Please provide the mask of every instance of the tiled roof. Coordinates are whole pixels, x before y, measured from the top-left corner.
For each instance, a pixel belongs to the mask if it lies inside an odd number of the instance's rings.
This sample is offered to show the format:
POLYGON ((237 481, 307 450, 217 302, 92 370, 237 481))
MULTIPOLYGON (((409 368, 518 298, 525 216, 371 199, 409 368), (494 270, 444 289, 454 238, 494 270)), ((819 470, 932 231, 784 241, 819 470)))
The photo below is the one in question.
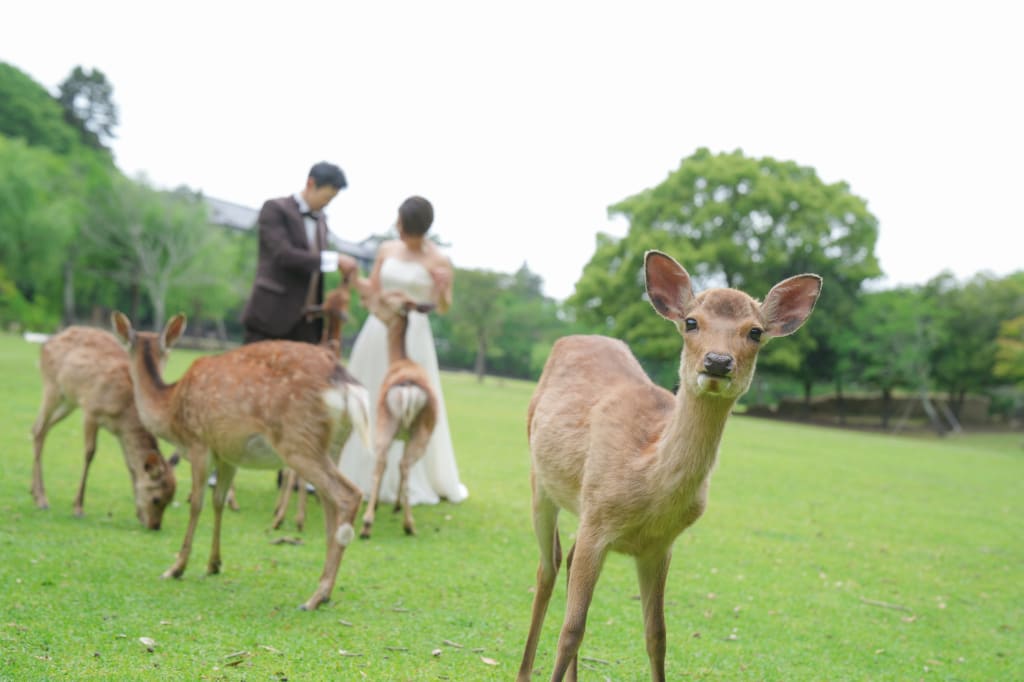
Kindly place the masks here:
MULTIPOLYGON (((259 210, 220 199, 203 195, 209 209, 211 222, 216 225, 227 227, 238 230, 251 230, 257 225, 259 210)), ((377 244, 374 240, 368 239, 358 243, 340 238, 332 232, 328 231, 328 238, 332 246, 337 250, 355 257, 368 267, 372 264, 375 257, 377 244)))

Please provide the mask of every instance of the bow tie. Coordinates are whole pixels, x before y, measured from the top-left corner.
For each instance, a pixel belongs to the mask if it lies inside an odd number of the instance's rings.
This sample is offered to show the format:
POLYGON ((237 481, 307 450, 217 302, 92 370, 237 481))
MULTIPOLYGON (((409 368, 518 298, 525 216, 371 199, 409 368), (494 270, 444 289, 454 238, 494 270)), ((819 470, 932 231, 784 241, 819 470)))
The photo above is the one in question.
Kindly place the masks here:
POLYGON ((311 211, 305 211, 301 213, 303 217, 308 217, 314 219, 314 221, 318 221, 319 217, 318 213, 311 211))

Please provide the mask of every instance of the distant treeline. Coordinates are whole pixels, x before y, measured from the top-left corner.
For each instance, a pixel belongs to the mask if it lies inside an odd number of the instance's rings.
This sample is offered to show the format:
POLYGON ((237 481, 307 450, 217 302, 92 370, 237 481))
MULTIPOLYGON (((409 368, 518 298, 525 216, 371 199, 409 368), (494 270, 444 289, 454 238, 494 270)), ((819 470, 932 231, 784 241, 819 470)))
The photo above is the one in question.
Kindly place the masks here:
MULTIPOLYGON (((980 273, 964 282, 943 271, 923 285, 877 291, 865 287, 882 275, 875 254, 879 226, 863 198, 853 195, 845 183, 823 184, 814 169, 792 162, 698 149, 660 184, 612 205, 608 211, 629 221, 630 229, 623 239, 600 233, 572 296, 562 302, 543 296, 541 278, 524 266, 515 274, 457 268, 453 310, 432 318, 440 360, 444 366, 512 377, 537 378, 554 339, 569 333, 603 333, 626 340, 653 377, 669 389, 675 384, 681 338, 645 301, 641 267, 644 251, 655 247, 672 255, 686 267, 699 287, 726 285, 763 297, 776 282, 800 272, 816 272, 825 278, 822 294, 810 322, 786 344, 769 344, 761 353, 759 379, 747 401, 773 404, 794 395, 808 405, 815 395, 871 390, 885 400, 897 391, 944 393, 953 414, 963 409, 968 394, 986 396, 992 413, 1007 415, 1021 406, 1024 383, 1024 270, 1002 278, 980 273)), ((0 322, 6 330, 54 331, 73 322, 106 325, 110 310, 121 309, 144 326, 157 327, 169 312, 185 311, 191 333, 228 343, 241 337, 238 318, 253 276, 256 256, 256 233, 212 226, 203 197, 185 186, 167 192, 118 171, 107 145, 119 121, 112 88, 101 71, 75 68, 54 96, 13 65, 0 63, 0 322)), ((357 301, 344 333, 350 342, 367 314, 357 301)))

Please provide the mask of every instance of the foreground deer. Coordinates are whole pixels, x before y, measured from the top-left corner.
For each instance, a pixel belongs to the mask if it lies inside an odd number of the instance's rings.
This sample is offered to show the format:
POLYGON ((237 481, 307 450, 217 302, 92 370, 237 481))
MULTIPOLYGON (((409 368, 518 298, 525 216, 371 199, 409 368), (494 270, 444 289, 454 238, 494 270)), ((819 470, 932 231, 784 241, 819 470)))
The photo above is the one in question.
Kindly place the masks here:
MULTIPOLYGON (((322 303, 307 307, 307 315, 321 315, 325 318, 320 345, 334 353, 339 359, 341 355, 341 332, 343 324, 348 318, 348 311, 351 297, 349 280, 346 275, 337 287, 327 292, 322 303)), ((289 468, 281 472, 281 486, 275 509, 275 516, 272 526, 275 530, 281 527, 286 515, 293 489, 298 489, 296 518, 295 522, 298 530, 303 531, 308 498, 306 483, 299 478, 294 470, 289 468)))
POLYGON ((135 404, 127 354, 111 334, 103 330, 73 326, 50 338, 42 347, 40 361, 43 389, 42 404, 33 427, 34 455, 32 493, 37 507, 45 509, 49 506, 43 483, 42 464, 43 447, 48 431, 78 407, 82 408, 85 445, 84 467, 74 505, 74 514, 82 517, 87 477, 95 454, 98 429, 103 426, 118 439, 132 481, 137 518, 145 527, 158 531, 165 509, 172 500, 176 486, 173 469, 160 453, 156 438, 142 426, 135 404))
POLYGON ((401 291, 384 291, 368 299, 369 309, 387 328, 389 366, 381 385, 376 410, 376 428, 375 432, 376 462, 373 487, 363 518, 362 539, 370 538, 390 445, 398 437, 405 436, 406 442, 399 466, 400 478, 395 510, 404 509, 403 527, 407 535, 415 535, 415 526, 408 498, 408 478, 410 469, 424 454, 435 426, 438 406, 437 398, 424 369, 407 355, 405 341, 408 324, 408 313, 413 310, 425 314, 434 309, 434 304, 419 304, 401 291))
POLYGON ((821 278, 810 273, 786 279, 772 288, 762 305, 737 289, 712 289, 695 296, 688 273, 670 256, 649 250, 644 261, 647 293, 656 312, 676 325, 684 340, 679 373, 680 387, 676 396, 652 383, 623 342, 600 336, 569 336, 555 343, 528 409, 528 430, 532 464, 533 522, 541 553, 531 623, 517 680, 529 681, 542 624, 562 557, 556 522, 560 508, 579 516, 577 538, 567 557, 568 586, 565 619, 559 638, 552 680, 576 679, 576 663, 590 601, 606 555, 611 550, 635 556, 642 603, 647 651, 653 680, 665 680, 664 591, 674 539, 701 516, 706 504, 708 487, 725 422, 736 400, 749 388, 759 347, 769 338, 793 334, 810 314, 820 292, 821 278))
POLYGON ((162 576, 178 578, 185 572, 202 504, 210 456, 219 472, 213 493, 214 519, 213 538, 207 573, 218 574, 221 565, 220 538, 222 514, 228 490, 238 467, 278 469, 282 461, 319 490, 324 512, 327 541, 325 565, 316 591, 301 607, 311 611, 330 598, 343 552, 354 536, 353 523, 362 499, 361 490, 339 472, 328 451, 339 446, 353 426, 366 443, 369 439, 368 393, 339 363, 331 352, 314 345, 287 341, 265 341, 195 360, 178 382, 167 386, 160 377, 169 348, 180 338, 185 326, 185 315, 172 316, 160 334, 135 331, 126 316, 116 311, 111 318, 118 336, 128 345, 136 400, 142 422, 153 432, 184 450, 193 472, 189 522, 183 544, 174 564, 162 576))

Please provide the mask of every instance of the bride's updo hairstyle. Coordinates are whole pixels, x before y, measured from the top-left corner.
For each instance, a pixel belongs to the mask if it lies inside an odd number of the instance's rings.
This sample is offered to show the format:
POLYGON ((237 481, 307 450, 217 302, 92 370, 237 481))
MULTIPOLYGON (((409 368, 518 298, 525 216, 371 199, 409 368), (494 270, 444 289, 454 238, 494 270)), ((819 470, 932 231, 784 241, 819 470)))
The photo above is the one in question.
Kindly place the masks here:
POLYGON ((433 207, 427 199, 419 196, 413 196, 406 199, 399 208, 399 215, 403 231, 409 235, 422 236, 427 232, 432 224, 434 216, 433 207))

